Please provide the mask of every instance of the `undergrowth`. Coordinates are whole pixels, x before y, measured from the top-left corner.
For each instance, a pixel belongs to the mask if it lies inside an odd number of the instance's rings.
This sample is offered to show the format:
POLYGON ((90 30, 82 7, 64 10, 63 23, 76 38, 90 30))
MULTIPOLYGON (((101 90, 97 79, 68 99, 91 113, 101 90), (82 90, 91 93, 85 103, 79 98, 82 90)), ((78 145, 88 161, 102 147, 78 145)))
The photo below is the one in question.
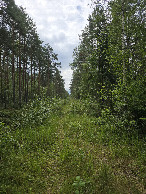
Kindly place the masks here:
POLYGON ((61 193, 65 194, 72 193, 90 193, 94 194, 107 193, 115 194, 119 193, 123 194, 132 193, 145 193, 145 146, 144 137, 140 137, 135 129, 135 124, 133 120, 129 123, 122 118, 118 118, 110 113, 110 110, 104 109, 97 118, 96 110, 99 106, 91 102, 90 105, 86 102, 68 99, 67 100, 49 99, 44 100, 36 100, 25 107, 11 120, 11 124, 7 125, 2 122, 0 124, 0 133, 1 137, 0 146, 0 193, 61 193), (93 105, 95 110, 92 111, 93 105))

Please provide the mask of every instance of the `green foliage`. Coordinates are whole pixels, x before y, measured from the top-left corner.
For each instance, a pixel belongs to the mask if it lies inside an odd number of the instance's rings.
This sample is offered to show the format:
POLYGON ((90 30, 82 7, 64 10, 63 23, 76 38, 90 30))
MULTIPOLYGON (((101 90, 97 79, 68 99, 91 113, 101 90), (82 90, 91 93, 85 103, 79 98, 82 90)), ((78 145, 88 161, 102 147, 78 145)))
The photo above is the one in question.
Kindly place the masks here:
POLYGON ((16 114, 16 116, 13 122, 14 127, 16 127, 23 128, 40 126, 41 124, 45 124, 45 122, 50 116, 52 112, 55 114, 57 110, 58 113, 61 107, 61 100, 60 100, 56 98, 46 98, 40 99, 42 98, 36 98, 35 100, 29 103, 20 110, 17 114, 20 114, 18 118, 16 114))
POLYGON ((6 1, 8 0, 1 0, 1 26, 0 31, 2 35, 0 38, 1 47, 0 52, 0 107, 5 108, 16 108, 20 107, 25 104, 29 101, 34 99, 35 95, 41 95, 45 87, 46 92, 44 96, 59 97, 63 97, 67 96, 64 86, 64 81, 62 77, 58 68, 61 64, 56 61, 58 61, 57 54, 54 53, 52 48, 49 44, 45 44, 41 41, 37 32, 35 24, 22 7, 19 7, 16 5, 14 0, 6 1))
POLYGON ((144 79, 138 79, 136 80, 132 80, 130 84, 127 86, 120 85, 117 87, 112 91, 112 95, 114 100, 114 104, 113 105, 115 113, 114 114, 122 120, 128 123, 129 121, 129 125, 132 122, 136 124, 137 124, 137 130, 138 128, 140 132, 144 133, 145 123, 140 120, 141 117, 145 117, 146 108, 145 110, 146 98, 145 83, 144 79))
POLYGON ((73 55, 74 59, 71 65, 73 72, 73 77, 71 87, 71 95, 78 99, 84 99, 83 103, 87 102, 86 107, 89 106, 86 111, 93 110, 90 114, 98 116, 102 115, 102 110, 109 109, 115 120, 116 130, 120 130, 119 135, 124 130, 131 131, 131 128, 144 134, 145 122, 138 118, 145 117, 145 100, 146 98, 145 85, 144 48, 145 37, 144 22, 144 14, 145 10, 144 1, 139 2, 133 1, 126 1, 114 0, 112 1, 108 1, 108 6, 103 7, 99 2, 96 2, 92 13, 89 17, 89 23, 85 28, 80 37, 80 44, 74 51, 73 55), (138 126, 131 126, 132 123, 138 126))
POLYGON ((86 100, 79 99, 81 100, 77 101, 72 100, 70 104, 70 112, 75 113, 82 114, 86 113, 85 114, 93 116, 97 116, 99 115, 101 110, 99 105, 96 100, 89 97, 89 98, 84 99, 86 100))
MULTIPOLYGON (((46 179, 47 173, 45 176, 46 166, 46 161, 48 157, 48 149, 49 151, 57 138, 56 128, 54 126, 54 122, 50 123, 51 115, 53 111, 54 115, 53 117, 55 120, 55 112, 59 114, 59 110, 62 102, 56 99, 48 99, 44 100, 38 100, 34 101, 22 109, 13 120, 11 126, 7 126, 0 122, 0 155, 1 161, 0 165, 1 171, 0 176, 1 184, 0 188, 0 192, 9 192, 14 193, 21 192, 19 193, 39 192, 43 192, 47 187, 47 183, 46 179)), ((55 121, 59 118, 57 117, 55 121)))
POLYGON ((17 123, 23 123, 20 125, 15 125, 7 126, 3 123, 0 123, 0 156, 1 160, 0 167, 0 192, 3 193, 52 193, 107 193, 141 193, 144 191, 145 169, 145 147, 144 138, 140 138, 137 133, 133 133, 130 127, 134 127, 133 123, 129 125, 129 132, 127 133, 125 125, 120 121, 121 117, 119 118, 112 114, 110 109, 106 109, 102 110, 100 117, 91 116, 88 110, 89 106, 86 106, 87 102, 69 99, 62 100, 56 99, 47 99, 37 100, 29 104, 31 110, 27 107, 23 108, 22 113, 18 115, 17 123), (34 115, 37 119, 28 120, 26 116, 27 112, 34 115), (43 118, 44 111, 48 110, 47 115, 43 118), (35 112, 40 110, 39 117, 35 112), (24 115, 24 121, 22 121, 24 115))
POLYGON ((79 194, 83 192, 82 189, 83 188, 85 187, 86 182, 83 181, 80 177, 81 176, 76 176, 76 179, 72 185, 73 186, 75 187, 75 194, 79 194))

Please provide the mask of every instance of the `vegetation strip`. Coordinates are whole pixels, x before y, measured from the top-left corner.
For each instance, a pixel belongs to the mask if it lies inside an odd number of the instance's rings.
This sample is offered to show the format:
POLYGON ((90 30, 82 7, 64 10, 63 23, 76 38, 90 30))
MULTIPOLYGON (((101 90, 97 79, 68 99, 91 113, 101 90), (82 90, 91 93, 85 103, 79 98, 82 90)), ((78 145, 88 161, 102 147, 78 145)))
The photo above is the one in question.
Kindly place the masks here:
POLYGON ((31 125, 33 126, 22 127, 14 130, 1 124, 1 161, 0 165, 2 169, 0 175, 1 184, 0 191, 8 193, 74 193, 78 191, 81 193, 144 193, 144 179, 145 165, 144 167, 145 156, 143 140, 138 140, 137 137, 130 138, 124 135, 120 139, 116 140, 116 134, 111 133, 109 138, 108 136, 110 131, 104 130, 105 124, 101 125, 99 123, 99 118, 87 115, 85 112, 89 110, 83 102, 72 100, 56 100, 53 104, 57 103, 58 111, 54 112, 54 107, 51 107, 53 111, 43 124, 39 126, 31 125), (79 102, 81 106, 77 106, 79 102))

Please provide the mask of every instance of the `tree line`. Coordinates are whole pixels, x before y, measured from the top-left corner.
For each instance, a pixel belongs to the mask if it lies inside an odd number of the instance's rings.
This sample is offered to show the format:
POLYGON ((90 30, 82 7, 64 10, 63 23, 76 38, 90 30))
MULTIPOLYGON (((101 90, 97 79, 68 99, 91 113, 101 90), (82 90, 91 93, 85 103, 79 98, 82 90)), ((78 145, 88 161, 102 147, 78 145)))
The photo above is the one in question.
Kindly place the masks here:
POLYGON ((40 96, 44 94, 48 96, 54 96, 65 97, 66 93, 64 86, 64 81, 58 69, 61 65, 58 61, 57 54, 54 53, 52 47, 48 44, 44 44, 40 39, 35 25, 33 21, 25 11, 24 7, 19 7, 16 5, 14 0, 2 0, 0 3, 0 67, 0 103, 1 107, 5 107, 9 106, 14 107, 20 106, 24 103, 26 103, 36 95, 40 96))
POLYGON ((145 27, 145 5, 144 0, 111 0, 106 2, 106 6, 101 3, 102 2, 97 1, 93 3, 93 11, 88 20, 88 25, 86 25, 80 36, 80 45, 74 49, 73 55, 74 59, 72 64, 69 64, 73 70, 73 75, 71 87, 71 95, 76 98, 87 99, 98 102, 100 110, 110 109, 112 113, 115 113, 120 116, 125 116, 125 118, 130 120, 132 117, 137 123, 142 123, 146 115, 146 111, 145 107, 146 101, 146 90, 145 86, 146 82, 145 75, 146 77, 145 58, 145 36, 146 32, 145 27))

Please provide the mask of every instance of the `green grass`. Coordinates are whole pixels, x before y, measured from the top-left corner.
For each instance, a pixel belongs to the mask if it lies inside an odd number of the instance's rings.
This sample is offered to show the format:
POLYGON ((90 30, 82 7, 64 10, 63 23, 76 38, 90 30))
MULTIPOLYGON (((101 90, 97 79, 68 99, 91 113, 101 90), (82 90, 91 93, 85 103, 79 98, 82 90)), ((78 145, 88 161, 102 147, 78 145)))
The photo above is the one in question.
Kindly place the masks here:
MULTIPOLYGON (((45 110, 39 107, 40 115, 36 114, 37 118, 39 118, 40 124, 36 119, 37 125, 29 120, 29 125, 26 125, 22 118, 20 119, 21 127, 17 123, 16 128, 11 129, 11 127, 1 126, 1 133, 0 152, 1 156, 0 165, 0 193, 61 193, 65 194, 72 193, 86 193, 91 194, 103 193, 115 194, 119 193, 123 194, 132 193, 144 193, 145 181, 145 145, 143 139, 139 139, 138 136, 129 137, 129 135, 125 135, 125 133, 121 136, 117 133, 114 125, 110 126, 111 121, 103 122, 102 118, 98 118, 91 114, 89 114, 89 106, 86 111, 86 106, 78 101, 72 100, 56 101, 51 102, 43 103, 46 108, 45 110), (43 110, 46 114, 47 103, 50 111, 45 117, 42 124, 41 117, 43 110)), ((32 119, 34 118, 33 109, 38 110, 38 105, 37 105, 31 109, 32 119)), ((28 120, 26 115, 24 120, 28 120)), ((29 117, 29 112, 27 109, 27 113, 29 117)))

